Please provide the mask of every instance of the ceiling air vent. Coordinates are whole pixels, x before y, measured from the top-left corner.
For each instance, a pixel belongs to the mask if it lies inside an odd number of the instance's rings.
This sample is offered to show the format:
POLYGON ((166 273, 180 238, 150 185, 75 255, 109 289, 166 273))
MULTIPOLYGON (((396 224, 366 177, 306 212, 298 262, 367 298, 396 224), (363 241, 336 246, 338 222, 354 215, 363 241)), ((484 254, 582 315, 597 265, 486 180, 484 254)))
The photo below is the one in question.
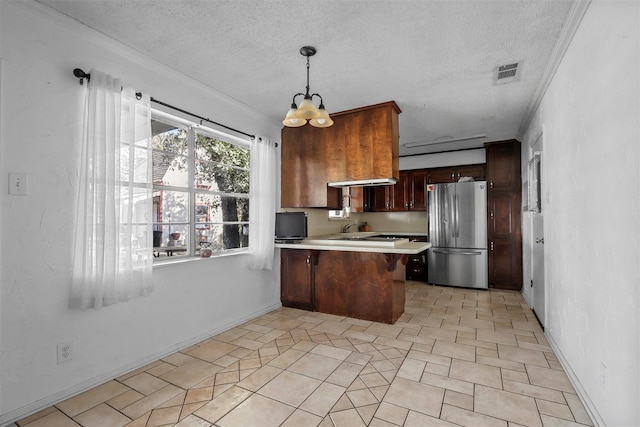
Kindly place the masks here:
POLYGON ((519 63, 513 63, 496 67, 495 72, 495 84, 503 84, 513 82, 519 80, 519 63))

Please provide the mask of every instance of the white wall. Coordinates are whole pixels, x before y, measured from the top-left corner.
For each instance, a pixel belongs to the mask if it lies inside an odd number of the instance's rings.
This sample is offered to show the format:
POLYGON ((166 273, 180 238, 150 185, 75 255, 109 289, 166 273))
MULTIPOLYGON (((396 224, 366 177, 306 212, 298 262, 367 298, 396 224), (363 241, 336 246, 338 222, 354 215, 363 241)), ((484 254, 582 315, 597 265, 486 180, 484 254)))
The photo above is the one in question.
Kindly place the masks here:
POLYGON ((484 148, 458 151, 419 155, 405 156, 399 158, 400 170, 408 170, 441 167, 486 163, 486 153, 484 148))
MULTIPOLYGON (((548 197, 545 201, 545 276, 547 288, 547 335, 599 424, 614 426, 640 426, 640 349, 640 285, 640 173, 640 147, 639 29, 640 3, 629 1, 594 1, 589 7, 523 139, 525 149, 543 130, 544 140, 544 178, 548 197)), ((525 247, 532 243, 525 240, 525 247)))
POLYGON ((104 37, 33 2, 0 2, 1 78, 1 149, 0 198, 2 213, 0 224, 1 278, 0 301, 0 424, 13 420, 234 325, 280 305, 278 269, 270 272, 249 271, 247 255, 217 257, 154 269, 155 290, 151 296, 99 310, 76 311, 67 309, 71 272, 71 248, 84 90, 71 72, 77 66, 88 72, 93 67, 122 78, 124 82, 158 99, 252 133, 279 138, 280 124, 234 102, 104 37), (8 172, 20 172, 29 174, 29 196, 7 195, 8 172), (73 346, 73 361, 56 364, 56 344, 70 341, 73 346))

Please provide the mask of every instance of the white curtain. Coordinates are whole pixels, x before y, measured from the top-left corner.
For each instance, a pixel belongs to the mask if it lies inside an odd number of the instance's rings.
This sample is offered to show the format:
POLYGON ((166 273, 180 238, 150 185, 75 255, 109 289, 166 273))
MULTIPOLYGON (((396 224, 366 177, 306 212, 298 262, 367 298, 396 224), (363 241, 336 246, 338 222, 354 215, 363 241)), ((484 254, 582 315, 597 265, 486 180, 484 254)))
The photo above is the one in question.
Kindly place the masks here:
POLYGON ((120 80, 96 70, 91 70, 85 102, 80 178, 77 202, 72 287, 70 306, 74 308, 99 308, 151 293, 152 288, 152 172, 150 103, 148 95, 138 99, 133 88, 122 88, 120 80))
POLYGON ((251 171, 250 184, 250 190, 249 217, 251 222, 249 239, 250 253, 250 268, 271 270, 273 265, 274 247, 275 214, 276 206, 276 152, 275 145, 268 138, 254 138, 251 144, 251 156, 250 167, 251 171))

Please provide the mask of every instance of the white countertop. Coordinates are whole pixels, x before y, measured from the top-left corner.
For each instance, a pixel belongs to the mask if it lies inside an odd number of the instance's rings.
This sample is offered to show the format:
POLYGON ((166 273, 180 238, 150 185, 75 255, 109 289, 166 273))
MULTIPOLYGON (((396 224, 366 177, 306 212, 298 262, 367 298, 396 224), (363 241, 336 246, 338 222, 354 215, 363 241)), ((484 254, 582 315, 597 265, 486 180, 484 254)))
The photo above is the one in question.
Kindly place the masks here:
MULTIPOLYGON (((348 241, 334 240, 338 236, 350 236, 354 237, 363 236, 392 235, 397 236, 401 235, 400 233, 386 232, 366 232, 362 233, 347 233, 331 235, 315 236, 311 236, 298 243, 276 243, 275 248, 319 250, 366 252, 407 254, 417 254, 426 250, 431 247, 431 243, 427 242, 412 242, 408 241, 396 243, 394 246, 379 244, 375 242, 361 241, 348 241)), ((420 235, 419 234, 406 233, 406 235, 420 235)))

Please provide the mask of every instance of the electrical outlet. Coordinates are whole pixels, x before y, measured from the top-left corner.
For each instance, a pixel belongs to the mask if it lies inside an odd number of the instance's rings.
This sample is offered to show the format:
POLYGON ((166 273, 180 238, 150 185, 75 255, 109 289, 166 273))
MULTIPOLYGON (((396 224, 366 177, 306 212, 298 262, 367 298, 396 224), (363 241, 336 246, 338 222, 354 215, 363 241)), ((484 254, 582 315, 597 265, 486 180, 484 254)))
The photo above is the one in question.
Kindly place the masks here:
POLYGON ((14 195, 28 195, 28 175, 21 173, 9 173, 9 194, 14 195))
POLYGON ((70 343, 60 343, 57 347, 57 363, 60 364, 72 360, 72 344, 70 343))

